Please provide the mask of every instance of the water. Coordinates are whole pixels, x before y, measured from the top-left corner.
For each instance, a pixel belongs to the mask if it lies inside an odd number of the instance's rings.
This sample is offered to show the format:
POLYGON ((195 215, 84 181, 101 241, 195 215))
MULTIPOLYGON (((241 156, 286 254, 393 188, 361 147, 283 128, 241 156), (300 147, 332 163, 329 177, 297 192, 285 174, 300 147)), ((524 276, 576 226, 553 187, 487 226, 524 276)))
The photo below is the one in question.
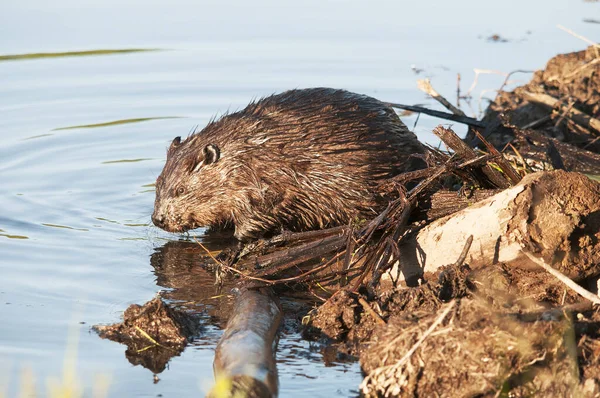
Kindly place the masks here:
MULTIPOLYGON (((560 23, 593 40, 600 38, 600 25, 582 22, 584 18, 600 18, 599 2, 552 0, 488 2, 461 0, 452 2, 348 1, 309 1, 290 3, 270 1, 147 1, 3 0, 0 4, 0 55, 108 49, 158 49, 153 51, 108 55, 0 60, 0 394, 16 397, 22 377, 45 397, 49 378, 63 380, 63 361, 69 358, 68 349, 76 350, 76 381, 89 397, 94 387, 108 386, 108 396, 199 396, 212 384, 212 355, 224 321, 198 305, 206 326, 201 337, 159 375, 160 381, 154 384, 151 372, 124 359, 124 346, 97 338, 89 326, 117 322, 128 304, 148 302, 158 291, 168 290, 150 263, 151 255, 175 237, 150 226, 154 195, 152 184, 164 164, 166 146, 174 136, 187 134, 195 125, 203 126, 213 115, 243 107, 251 99, 290 88, 320 86, 340 87, 396 102, 438 107, 416 89, 416 78, 430 77, 436 89, 451 99, 455 96, 457 72, 461 74, 463 93, 473 83, 473 68, 501 71, 541 68, 553 54, 583 49, 586 43, 556 28, 560 23), (508 42, 492 42, 486 38, 497 33, 508 42), (98 382, 97 375, 105 375, 110 381, 98 382)), ((285 334, 279 350, 281 396, 354 396, 361 379, 357 363, 325 360, 325 354, 295 334, 285 334)), ((468 113, 479 113, 479 95, 491 97, 505 78, 497 74, 481 75, 468 113)), ((429 132, 440 120, 412 115, 403 119, 424 141, 437 144, 429 132)), ((516 83, 530 79, 527 74, 514 76, 516 83)), ((181 290, 177 299, 182 300, 192 292, 181 290)))

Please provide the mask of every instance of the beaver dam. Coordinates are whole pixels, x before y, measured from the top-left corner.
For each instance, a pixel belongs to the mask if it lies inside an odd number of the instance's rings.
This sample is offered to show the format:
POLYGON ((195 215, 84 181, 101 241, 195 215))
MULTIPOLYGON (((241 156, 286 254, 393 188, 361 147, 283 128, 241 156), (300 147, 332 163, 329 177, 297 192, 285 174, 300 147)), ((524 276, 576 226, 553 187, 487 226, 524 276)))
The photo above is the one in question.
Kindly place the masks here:
MULTIPOLYGON (((516 396, 598 396, 600 392, 600 318, 598 290, 600 271, 600 114, 600 49, 597 45, 580 52, 556 56, 526 84, 510 92, 501 92, 480 121, 468 117, 422 81, 422 88, 447 107, 450 113, 434 112, 438 116, 470 125, 466 138, 461 140, 447 124, 433 130, 446 148, 427 147, 421 156, 426 168, 396 175, 380 187, 387 204, 379 214, 332 228, 303 232, 284 232, 246 242, 243 246, 225 245, 218 234, 218 244, 173 242, 152 259, 161 285, 175 288, 163 298, 176 303, 178 289, 194 290, 193 273, 208 275, 223 287, 216 310, 229 319, 214 359, 217 380, 211 396, 276 396, 278 388, 274 343, 280 326, 301 330, 305 338, 334 349, 336 354, 358 358, 365 378, 357 388, 363 396, 516 396), (197 271, 176 269, 183 255, 202 259, 197 271), (233 303, 227 296, 233 287, 237 292, 233 303)), ((101 336, 128 344, 127 358, 160 373, 171 357, 183 351, 188 339, 201 333, 187 318, 186 311, 157 298, 144 306, 133 306, 126 311, 123 324, 96 327, 101 336)), ((392 104, 412 111, 430 112, 423 108, 392 104)))

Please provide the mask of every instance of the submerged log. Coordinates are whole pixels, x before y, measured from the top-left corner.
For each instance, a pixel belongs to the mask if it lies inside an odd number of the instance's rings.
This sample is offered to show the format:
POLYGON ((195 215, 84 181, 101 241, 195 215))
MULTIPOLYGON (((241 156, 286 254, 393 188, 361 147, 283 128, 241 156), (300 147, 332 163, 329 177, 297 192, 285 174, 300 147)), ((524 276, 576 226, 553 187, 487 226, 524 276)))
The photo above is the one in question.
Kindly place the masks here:
POLYGON ((396 265, 389 274, 393 280, 404 279, 410 285, 414 285, 425 272, 432 272, 458 258, 469 235, 473 235, 473 243, 466 261, 473 268, 499 262, 531 269, 538 268, 523 252, 529 252, 541 257, 560 271, 573 279, 578 280, 598 274, 600 261, 600 185, 581 174, 556 171, 530 174, 518 184, 452 215, 439 219, 425 227, 414 238, 404 240, 400 247, 401 276, 396 265))
POLYGON ((233 397, 237 396, 260 397, 276 397, 278 393, 278 380, 275 359, 275 337, 281 318, 281 311, 276 300, 269 289, 254 290, 245 288, 236 299, 236 303, 223 335, 217 346, 214 361, 214 368, 216 383, 208 397, 233 397))

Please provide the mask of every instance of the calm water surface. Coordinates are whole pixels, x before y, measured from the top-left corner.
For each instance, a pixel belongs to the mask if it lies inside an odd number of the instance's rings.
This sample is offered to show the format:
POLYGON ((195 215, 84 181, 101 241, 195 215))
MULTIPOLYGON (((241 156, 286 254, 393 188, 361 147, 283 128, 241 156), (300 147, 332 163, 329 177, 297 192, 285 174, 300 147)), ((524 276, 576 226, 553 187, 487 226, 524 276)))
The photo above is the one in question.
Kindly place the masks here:
MULTIPOLYGON (((600 19, 600 3, 568 0, 482 2, 473 0, 404 2, 318 1, 295 2, 255 1, 147 1, 3 0, 0 4, 0 55, 109 49, 159 49, 154 51, 106 55, 0 60, 0 395, 17 396, 23 376, 41 397, 47 395, 49 379, 62 380, 67 348, 76 349, 76 381, 89 397, 95 387, 108 385, 108 396, 201 396, 212 384, 212 357, 224 320, 210 314, 214 307, 196 304, 205 329, 195 343, 171 361, 156 384, 150 371, 130 364, 124 356, 124 346, 100 339, 90 329, 91 325, 117 322, 127 305, 147 302, 160 291, 173 293, 175 299, 194 303, 196 299, 164 282, 150 259, 169 241, 182 238, 156 229, 150 222, 154 197, 153 184, 164 163, 166 146, 174 136, 187 134, 195 125, 203 126, 213 115, 243 107, 251 99, 290 88, 320 86, 345 88, 390 101, 438 107, 415 88, 417 78, 430 77, 437 90, 454 99, 457 73, 461 73, 463 92, 473 83, 473 68, 501 71, 541 68, 552 55, 584 48, 586 44, 556 28, 560 23, 594 40, 600 39, 600 25, 582 21, 586 18, 600 19), (506 42, 487 41, 487 37, 498 33, 506 42), (109 382, 98 382, 98 375, 105 375, 109 382)), ((354 396, 361 378, 358 363, 326 359, 324 352, 292 333, 284 334, 278 351, 281 397, 354 396)), ((480 95, 492 97, 505 77, 487 73, 479 79, 469 113, 478 113, 480 95)), ((412 115, 403 119, 424 141, 436 144, 429 131, 440 121, 412 115)), ((212 286, 208 283, 201 293, 210 298, 212 286)), ((515 75, 515 79, 528 80, 529 75, 515 75)))

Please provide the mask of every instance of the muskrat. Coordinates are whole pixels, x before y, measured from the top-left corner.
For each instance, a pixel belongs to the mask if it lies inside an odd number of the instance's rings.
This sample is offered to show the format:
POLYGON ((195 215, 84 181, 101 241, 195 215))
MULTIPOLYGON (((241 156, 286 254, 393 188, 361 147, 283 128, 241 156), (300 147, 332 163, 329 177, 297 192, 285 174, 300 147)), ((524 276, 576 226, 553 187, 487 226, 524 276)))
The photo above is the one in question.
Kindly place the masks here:
POLYGON ((156 182, 156 197, 152 219, 155 225, 170 232, 181 232, 203 226, 217 227, 234 226, 234 236, 240 240, 256 238, 283 229, 298 231, 325 228, 349 223, 358 218, 374 217, 386 204, 377 189, 381 182, 400 173, 421 167, 422 161, 417 154, 422 154, 425 150, 413 133, 408 130, 392 109, 374 98, 342 90, 325 88, 291 90, 252 102, 244 109, 212 121, 203 129, 190 135, 183 142, 179 136, 173 140, 167 152, 166 164, 156 182))

